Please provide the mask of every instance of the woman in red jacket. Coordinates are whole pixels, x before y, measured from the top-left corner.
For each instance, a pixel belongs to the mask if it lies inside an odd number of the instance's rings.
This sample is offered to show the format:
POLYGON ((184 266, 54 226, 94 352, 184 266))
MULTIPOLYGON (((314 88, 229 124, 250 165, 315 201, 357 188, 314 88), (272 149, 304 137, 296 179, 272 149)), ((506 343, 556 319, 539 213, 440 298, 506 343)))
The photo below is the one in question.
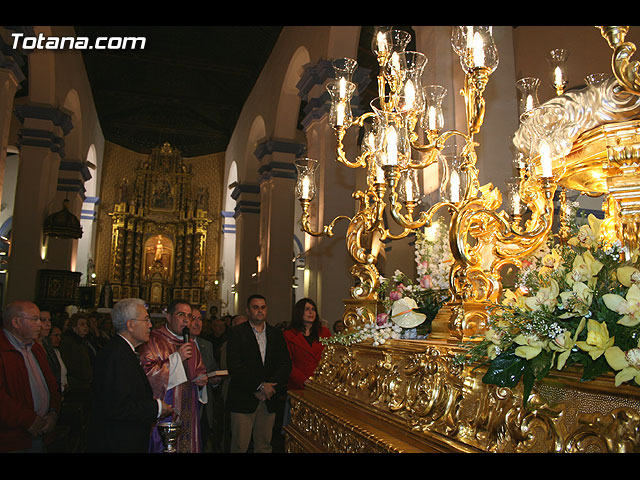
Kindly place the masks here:
POLYGON ((329 330, 322 325, 315 302, 308 298, 303 298, 294 305, 291 324, 283 331, 292 362, 292 368, 288 383, 288 390, 303 389, 309 378, 314 372, 320 360, 324 345, 319 341, 322 338, 331 336, 329 330))

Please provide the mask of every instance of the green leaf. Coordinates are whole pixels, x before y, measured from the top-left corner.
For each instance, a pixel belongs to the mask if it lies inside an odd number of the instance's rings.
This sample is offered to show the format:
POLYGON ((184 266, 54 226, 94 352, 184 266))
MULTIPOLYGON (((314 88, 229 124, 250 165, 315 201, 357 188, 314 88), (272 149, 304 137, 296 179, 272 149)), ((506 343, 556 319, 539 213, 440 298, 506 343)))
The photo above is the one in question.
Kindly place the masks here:
POLYGON ((612 370, 611 369, 603 354, 598 359, 594 361, 584 362, 584 367, 582 376, 581 381, 591 381, 608 372, 612 370))
POLYGON ((516 355, 512 352, 508 352, 500 355, 493 360, 490 365, 487 372, 483 378, 483 383, 492 384, 505 387, 514 387, 519 381, 526 367, 527 363, 525 359, 516 355))

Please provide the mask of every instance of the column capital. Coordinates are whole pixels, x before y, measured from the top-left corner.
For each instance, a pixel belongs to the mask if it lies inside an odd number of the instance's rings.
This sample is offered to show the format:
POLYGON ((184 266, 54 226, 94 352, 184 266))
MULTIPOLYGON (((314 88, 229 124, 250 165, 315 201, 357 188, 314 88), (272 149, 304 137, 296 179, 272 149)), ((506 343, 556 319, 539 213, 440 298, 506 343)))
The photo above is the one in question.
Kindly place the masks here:
POLYGON ((73 128, 71 114, 61 109, 46 105, 28 104, 16 105, 14 109, 16 117, 23 123, 27 119, 48 120, 61 129, 64 135, 68 135, 73 128))
POLYGON ((266 155, 271 155, 275 153, 293 154, 296 158, 302 156, 306 151, 306 145, 292 140, 284 139, 265 139, 257 145, 254 154, 261 163, 266 155))

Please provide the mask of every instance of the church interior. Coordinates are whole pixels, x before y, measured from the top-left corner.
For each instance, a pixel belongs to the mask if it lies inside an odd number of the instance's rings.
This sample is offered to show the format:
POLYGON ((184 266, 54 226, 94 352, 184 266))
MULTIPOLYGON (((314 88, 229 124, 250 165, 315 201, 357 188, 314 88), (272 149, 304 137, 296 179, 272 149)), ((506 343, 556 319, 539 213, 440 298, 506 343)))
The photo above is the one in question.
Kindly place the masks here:
MULTIPOLYGON (((608 219, 616 212, 618 237, 637 247, 637 198, 629 185, 607 180, 604 193, 585 180, 592 163, 623 143, 629 166, 638 161, 637 132, 627 144, 620 125, 640 125, 640 111, 632 100, 599 116, 596 107, 576 100, 581 92, 622 79, 617 66, 634 67, 632 47, 616 57, 618 45, 640 45, 640 28, 630 27, 624 36, 591 26, 528 26, 457 27, 461 29, 490 29, 494 66, 467 69, 465 56, 458 54, 451 26, 312 26, 117 27, 55 26, 0 26, 2 90, 0 94, 0 295, 3 305, 15 300, 30 300, 51 311, 107 310, 121 298, 142 297, 152 315, 161 315, 173 298, 184 298, 207 313, 214 306, 221 315, 243 314, 247 296, 258 292, 268 298, 270 324, 287 323, 297 300, 311 297, 331 332, 342 322, 351 334, 379 324, 381 315, 392 315, 377 288, 400 272, 420 284, 419 244, 433 219, 442 218, 456 259, 442 290, 450 289, 452 300, 440 308, 427 334, 419 338, 399 337, 328 342, 315 377, 305 390, 291 394, 291 420, 285 431, 287 452, 495 452, 640 451, 640 393, 632 382, 614 386, 615 371, 586 384, 573 367, 537 378, 526 408, 522 382, 508 387, 484 383, 482 371, 455 362, 463 343, 486 330, 485 307, 512 284, 523 259, 551 236, 562 238, 564 206, 568 201, 583 218, 608 219), (395 125, 385 102, 396 102, 398 76, 377 42, 381 31, 407 33, 400 54, 420 52, 416 79, 421 88, 439 87, 437 127, 427 126, 431 117, 417 120, 423 130, 411 139, 404 168, 396 169, 390 153, 364 153, 368 147, 368 119, 395 125), (547 176, 541 150, 538 163, 518 168, 518 140, 534 149, 524 127, 532 108, 522 104, 525 93, 532 94, 536 108, 555 101, 568 116, 590 118, 588 130, 564 133, 575 144, 547 176), (452 175, 460 173, 468 189, 465 199, 451 197, 452 175), (503 227, 516 217, 523 222, 503 239, 503 227), (449 152, 466 162, 462 168, 443 160, 449 152), (476 260, 469 252, 498 258, 494 264, 476 260), (509 210, 514 185, 523 202, 509 210), (516 266, 503 275, 494 273, 509 261, 516 266), (337 82, 347 70, 347 83, 337 82)), ((629 96, 640 96, 639 82, 627 73, 629 96)), ((605 93, 597 93, 597 101, 610 108, 605 93)), ((605 177, 612 167, 600 167, 596 174, 605 177)), ((381 133, 373 142, 391 141, 381 133)))

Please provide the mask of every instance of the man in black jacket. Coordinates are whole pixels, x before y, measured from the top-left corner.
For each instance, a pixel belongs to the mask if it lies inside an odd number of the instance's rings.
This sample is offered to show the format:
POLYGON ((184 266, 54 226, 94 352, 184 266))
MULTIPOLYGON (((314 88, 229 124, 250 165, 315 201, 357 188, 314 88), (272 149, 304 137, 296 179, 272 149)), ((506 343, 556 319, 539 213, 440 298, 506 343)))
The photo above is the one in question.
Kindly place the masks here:
POLYGON ((227 346, 227 360, 230 379, 227 402, 230 413, 231 435, 231 453, 246 453, 252 437, 254 453, 271 453, 271 437, 276 415, 276 409, 279 404, 277 396, 285 393, 287 382, 291 369, 291 362, 286 344, 281 330, 267 323, 267 308, 266 299, 260 295, 251 295, 247 302, 247 315, 249 321, 233 327, 229 331, 227 346))
POLYGON ((111 314, 116 333, 98 353, 95 362, 94 380, 92 386, 92 408, 89 427, 88 449, 92 452, 136 452, 143 453, 148 451, 152 424, 158 419, 172 413, 173 408, 162 401, 154 399, 151 387, 139 361, 135 347, 149 340, 149 333, 152 325, 143 301, 139 299, 122 299, 115 305, 111 314))

